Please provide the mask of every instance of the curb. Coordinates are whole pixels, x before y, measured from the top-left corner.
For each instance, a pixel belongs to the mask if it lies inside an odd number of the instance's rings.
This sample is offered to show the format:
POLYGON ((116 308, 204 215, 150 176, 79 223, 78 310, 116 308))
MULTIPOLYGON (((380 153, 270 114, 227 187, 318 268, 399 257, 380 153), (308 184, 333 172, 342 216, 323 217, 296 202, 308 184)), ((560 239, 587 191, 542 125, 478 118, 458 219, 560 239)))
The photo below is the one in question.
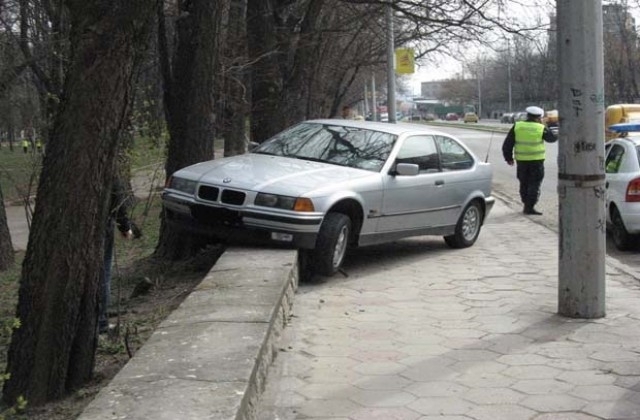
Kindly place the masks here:
POLYGON ((219 259, 205 278, 175 311, 164 320, 148 340, 107 386, 103 388, 77 419, 82 420, 104 420, 117 418, 138 419, 194 419, 198 418, 252 420, 257 417, 257 405, 264 388, 268 370, 277 353, 277 341, 289 317, 298 283, 297 252, 293 250, 254 248, 229 248, 219 259))

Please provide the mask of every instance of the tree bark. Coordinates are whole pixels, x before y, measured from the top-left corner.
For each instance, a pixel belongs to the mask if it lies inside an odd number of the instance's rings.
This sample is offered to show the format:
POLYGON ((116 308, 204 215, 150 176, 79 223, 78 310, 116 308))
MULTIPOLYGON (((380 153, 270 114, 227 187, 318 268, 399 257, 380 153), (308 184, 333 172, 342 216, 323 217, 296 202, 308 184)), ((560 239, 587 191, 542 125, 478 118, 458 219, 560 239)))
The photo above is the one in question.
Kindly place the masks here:
POLYGON ((14 260, 14 251, 8 226, 2 190, 0 187, 0 271, 4 271, 13 266, 14 260))
POLYGON ((251 71, 252 97, 251 120, 250 124, 251 140, 256 142, 261 143, 282 130, 284 126, 284 114, 279 107, 280 98, 282 93, 282 75, 278 67, 278 54, 285 54, 280 51, 276 27, 274 20, 276 15, 272 3, 278 3, 278 0, 247 0, 247 27, 252 29, 248 32, 248 39, 249 55, 254 62, 251 71))
POLYGON ((247 149, 246 120, 248 116, 250 93, 248 73, 245 69, 247 61, 247 42, 246 19, 247 0, 231 0, 229 7, 228 18, 226 25, 224 44, 225 49, 223 75, 224 90, 221 99, 222 105, 222 120, 220 124, 224 141, 224 157, 232 156, 244 153, 247 149))
POLYGON ((152 17, 156 0, 119 0, 108 2, 93 0, 66 0, 73 28, 71 39, 72 51, 60 107, 51 133, 40 179, 32 228, 22 271, 17 312, 23 326, 14 331, 8 353, 7 372, 11 375, 3 389, 3 399, 11 405, 19 396, 24 396, 30 405, 35 406, 60 397, 85 383, 92 376, 97 338, 98 291, 111 181, 121 133, 128 117, 137 52, 144 47, 149 22, 152 17))
MULTIPOLYGON (((160 27, 159 31, 163 69, 165 108, 170 136, 166 166, 166 174, 169 178, 175 171, 195 163, 214 158, 214 113, 215 107, 213 98, 215 74, 215 41, 219 20, 220 5, 208 0, 181 1, 178 17, 175 24, 177 42, 174 49, 173 63, 170 63, 164 23, 164 11, 160 9, 160 27)), ((162 219, 159 240, 155 256, 175 260, 191 256, 206 243, 202 238, 179 231, 162 219)))

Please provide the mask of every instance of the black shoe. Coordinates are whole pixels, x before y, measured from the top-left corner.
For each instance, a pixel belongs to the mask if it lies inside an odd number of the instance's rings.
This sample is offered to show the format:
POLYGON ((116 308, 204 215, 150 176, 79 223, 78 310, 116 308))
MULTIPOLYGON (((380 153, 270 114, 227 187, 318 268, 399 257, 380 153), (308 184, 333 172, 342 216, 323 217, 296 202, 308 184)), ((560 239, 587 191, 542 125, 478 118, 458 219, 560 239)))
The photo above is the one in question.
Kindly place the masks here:
POLYGON ((542 215, 543 213, 538 211, 533 208, 525 208, 523 211, 524 214, 531 215, 542 215))

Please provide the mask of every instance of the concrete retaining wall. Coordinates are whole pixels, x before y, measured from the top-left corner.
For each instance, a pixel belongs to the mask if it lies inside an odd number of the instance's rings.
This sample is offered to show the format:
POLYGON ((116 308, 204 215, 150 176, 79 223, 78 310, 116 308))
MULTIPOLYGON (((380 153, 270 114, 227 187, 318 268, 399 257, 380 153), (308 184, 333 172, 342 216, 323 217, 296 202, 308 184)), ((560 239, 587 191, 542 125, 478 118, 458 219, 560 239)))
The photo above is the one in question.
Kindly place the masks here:
POLYGON ((268 369, 277 351, 276 342, 289 316, 298 282, 297 251, 254 248, 231 248, 224 253, 202 282, 185 300, 156 330, 145 344, 81 414, 79 420, 134 419, 235 419, 250 420, 256 417, 256 405, 264 387, 268 369))

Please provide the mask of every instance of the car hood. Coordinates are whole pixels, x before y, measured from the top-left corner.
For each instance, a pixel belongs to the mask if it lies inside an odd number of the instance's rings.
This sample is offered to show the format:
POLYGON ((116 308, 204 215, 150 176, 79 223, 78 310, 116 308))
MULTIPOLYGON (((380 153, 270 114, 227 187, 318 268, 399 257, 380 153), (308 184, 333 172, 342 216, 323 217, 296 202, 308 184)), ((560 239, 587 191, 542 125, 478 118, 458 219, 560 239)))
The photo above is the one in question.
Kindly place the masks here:
POLYGON ((368 177, 379 178, 379 173, 375 172, 329 164, 277 156, 263 155, 250 153, 196 164, 176 172, 175 176, 198 180, 201 184, 218 185, 228 188, 236 188, 246 190, 259 191, 292 196, 298 196, 314 192, 319 193, 325 190, 335 190, 336 183, 348 183, 368 177))

